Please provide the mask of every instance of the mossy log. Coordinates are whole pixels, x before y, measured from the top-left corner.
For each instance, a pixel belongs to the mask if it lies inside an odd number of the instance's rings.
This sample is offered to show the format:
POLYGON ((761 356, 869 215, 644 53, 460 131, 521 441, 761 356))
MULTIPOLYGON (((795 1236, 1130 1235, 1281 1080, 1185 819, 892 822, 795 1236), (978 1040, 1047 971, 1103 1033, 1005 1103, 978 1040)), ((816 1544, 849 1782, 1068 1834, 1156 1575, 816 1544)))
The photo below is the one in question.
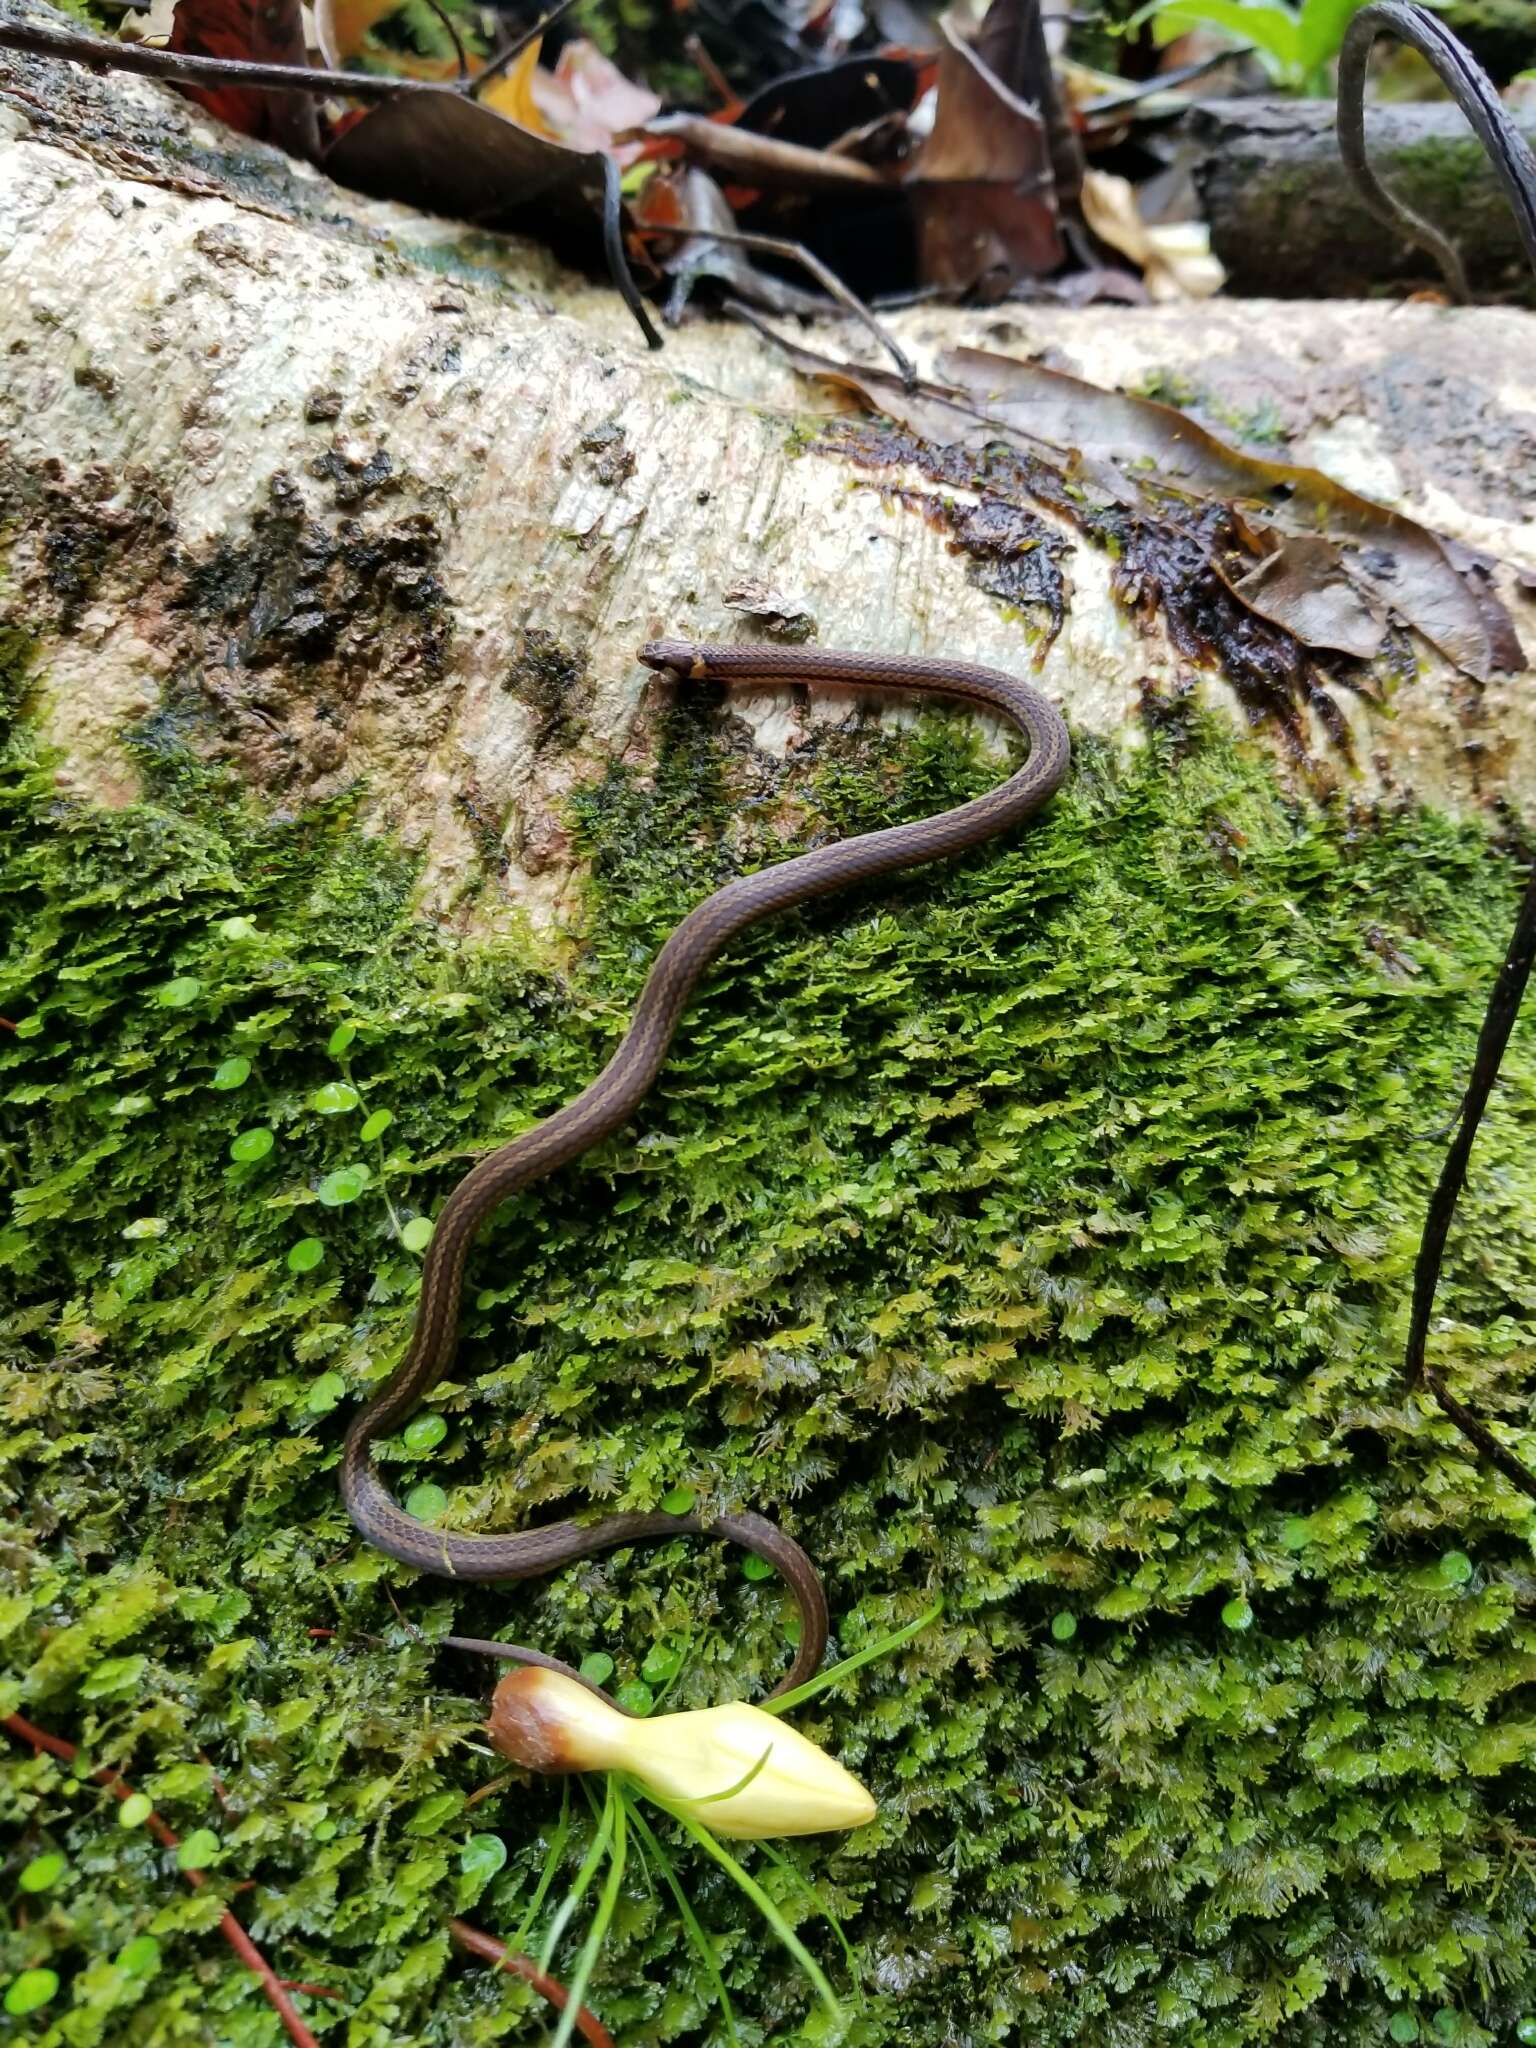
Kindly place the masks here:
MULTIPOLYGON (((1038 672, 1074 725, 1071 785, 1018 841, 751 933, 708 980, 636 1125, 496 1218, 475 1258, 456 1378, 386 1453, 414 1512, 494 1528, 601 1504, 754 1504, 790 1525, 826 1572, 840 1651, 852 1653, 945 1600, 943 1617, 797 1718, 875 1791, 877 1821, 752 1868, 833 1978, 860 2048, 1270 2048, 1507 2041, 1536 2004, 1536 1542, 1528 1503, 1486 1471, 1397 1368, 1417 1227, 1520 881, 1510 835, 1536 799, 1532 706, 1521 677, 1473 685, 1423 648, 1388 693, 1335 689, 1348 741, 1271 716, 1114 599, 1108 555, 1065 529, 1062 630, 1046 645, 1035 597, 961 537, 920 474, 855 468, 805 388, 744 331, 700 324, 649 358, 613 299, 521 246, 354 199, 145 88, 0 61, 0 606, 0 1158, 9 1209, 0 1225, 0 1705, 83 1745, 80 1772, 18 1746, 6 1754, 0 2000, 59 2048, 274 2048, 279 2021, 215 1929, 226 1905, 248 1925, 320 2038, 358 2048, 462 2048, 535 2037, 545 2015, 528 1986, 455 1956, 449 1915, 513 1936, 555 1843, 554 1906, 593 1836, 585 1798, 500 1769, 479 1742, 489 1683, 443 1634, 528 1640, 672 1706, 759 1694, 784 1669, 790 1603, 719 1546, 680 1541, 501 1590, 415 1579, 357 1542, 334 1489, 344 1423, 406 1342, 430 1219, 471 1160, 572 1095, 611 1051, 655 947, 693 902, 752 863, 958 801, 1000 772, 966 718, 658 692, 632 658, 652 633, 733 633, 766 584, 825 644, 949 651, 1038 672), (203 1862, 199 1891, 88 1772, 111 1763, 142 1787, 203 1862), (845 1927, 863 1990, 818 1913, 845 1927)), ((905 341, 1047 351, 1098 381, 1155 390, 1260 446, 1287 448, 1517 564, 1536 487, 1536 364, 1525 314, 1223 304, 1191 310, 910 314, 905 341)), ((624 2044, 723 2043, 722 1978, 749 2042, 829 2042, 801 1975, 713 1865, 663 1827, 714 1948, 704 1960, 664 1886, 632 1867, 587 1997, 624 2044)), ((1530 1452, 1536 1331, 1536 1034, 1526 1022, 1480 1145, 1431 1344, 1452 1385, 1530 1452)))
MULTIPOLYGON (((1335 113, 1331 102, 1259 98, 1204 102, 1181 122, 1180 134, 1216 251, 1235 290, 1254 296, 1287 298, 1356 297, 1371 288, 1441 282, 1432 258, 1373 219, 1343 173, 1334 132, 1335 113)), ((1450 234, 1461 252, 1470 287, 1476 294, 1529 304, 1535 289, 1507 202, 1461 112, 1447 103, 1371 105, 1366 129, 1373 165, 1403 202, 1450 234)), ((1536 141, 1536 117, 1522 116, 1527 140, 1536 141)))

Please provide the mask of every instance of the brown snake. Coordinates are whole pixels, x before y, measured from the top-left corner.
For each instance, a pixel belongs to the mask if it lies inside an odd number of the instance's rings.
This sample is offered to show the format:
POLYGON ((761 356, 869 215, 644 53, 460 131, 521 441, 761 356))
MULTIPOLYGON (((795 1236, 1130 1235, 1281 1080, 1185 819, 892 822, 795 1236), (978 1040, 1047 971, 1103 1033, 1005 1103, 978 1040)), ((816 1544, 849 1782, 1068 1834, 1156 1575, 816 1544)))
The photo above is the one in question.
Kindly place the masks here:
POLYGON ((800 1638, 793 1667, 774 1693, 795 1688, 819 1668, 828 1633, 828 1608, 819 1575, 805 1551, 773 1523, 750 1511, 716 1516, 624 1511, 585 1524, 569 1519, 509 1535, 467 1535, 434 1530, 401 1509, 371 1462, 373 1441, 395 1432, 443 1375, 454 1357, 461 1295, 469 1250, 482 1224, 499 1203, 576 1158, 628 1122, 662 1067, 676 1025, 704 971, 735 934, 774 913, 862 880, 957 854, 1020 824, 1048 800, 1068 772, 1068 733, 1059 712, 1037 690, 997 672, 957 661, 905 656, 660 641, 640 650, 646 666, 684 678, 755 684, 797 683, 910 690, 960 699, 1004 715, 1028 738, 1031 753, 1023 768, 981 798, 918 821, 835 843, 729 883, 696 907, 674 930, 655 959, 621 1044, 593 1082, 554 1114, 481 1159, 450 1192, 425 1255, 417 1317, 402 1365, 348 1430, 340 1471, 341 1493, 355 1527, 372 1546, 422 1571, 471 1581, 532 1578, 612 1547, 690 1533, 729 1538, 773 1564, 791 1587, 800 1609, 800 1638))

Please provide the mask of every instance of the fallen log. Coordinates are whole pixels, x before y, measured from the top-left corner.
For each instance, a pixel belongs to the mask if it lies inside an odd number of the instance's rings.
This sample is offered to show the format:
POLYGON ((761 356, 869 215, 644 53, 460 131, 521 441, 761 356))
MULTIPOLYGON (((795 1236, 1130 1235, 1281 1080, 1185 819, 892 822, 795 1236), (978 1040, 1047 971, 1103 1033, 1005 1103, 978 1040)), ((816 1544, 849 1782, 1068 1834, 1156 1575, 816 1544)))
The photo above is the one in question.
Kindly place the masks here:
MULTIPOLYGON (((1276 297, 1359 296, 1363 288, 1439 281, 1432 259, 1375 221, 1347 180, 1338 150, 1333 102, 1256 98, 1204 102, 1184 117, 1178 133, 1217 255, 1228 272, 1232 291, 1276 297)), ((1449 104, 1372 105, 1367 121, 1371 159, 1385 181, 1413 210, 1444 226, 1461 249, 1471 288, 1479 296, 1530 304, 1533 289, 1510 212, 1480 147, 1459 111, 1449 104)), ((1527 112, 1519 123, 1528 140, 1536 137, 1536 116, 1527 112)))

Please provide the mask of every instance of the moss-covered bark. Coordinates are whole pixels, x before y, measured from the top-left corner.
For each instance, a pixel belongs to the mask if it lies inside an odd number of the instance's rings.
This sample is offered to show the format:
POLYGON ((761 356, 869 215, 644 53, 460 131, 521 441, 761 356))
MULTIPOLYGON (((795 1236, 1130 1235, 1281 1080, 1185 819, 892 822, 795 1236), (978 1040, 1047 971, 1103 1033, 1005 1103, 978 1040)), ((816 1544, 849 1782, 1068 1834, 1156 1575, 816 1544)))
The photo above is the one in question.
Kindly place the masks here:
MULTIPOLYGON (((864 1968, 859 2044, 1375 2042, 1502 2042, 1533 1997, 1531 1516, 1397 1380, 1418 1214, 1515 893, 1511 868, 1477 831, 1419 809, 1319 812, 1281 798, 1266 759, 1196 725, 1125 758, 1086 744, 1068 792, 1016 844, 752 934, 713 977, 636 1128, 503 1213, 479 1257, 460 1375, 432 1404, 448 1427, 394 1447, 419 1510, 498 1527, 586 1498, 641 1508, 676 1487, 781 1513, 822 1563, 845 1652, 946 1597, 943 1621, 800 1717, 879 1793, 882 1817, 858 1837, 793 1851, 841 1911, 864 1968)), ((451 1628, 612 1656, 621 1682, 682 1665, 673 1704, 755 1692, 783 1667, 788 1599, 697 1542, 601 1559, 539 1587, 449 1590, 404 1574, 357 1542, 334 1493, 344 1420, 407 1336, 418 1232, 469 1159, 574 1092, 612 1045, 656 941, 710 886, 795 838, 920 814, 988 779, 959 720, 867 735, 824 759, 807 816, 702 707, 682 708, 649 768, 614 769, 571 807, 592 871, 589 948, 564 980, 505 942, 464 944, 413 916, 410 863, 337 805, 292 817, 258 808, 152 727, 138 735, 147 799, 114 815, 63 802, 24 731, 4 766, 3 1147, 14 1213, 2 1232, 8 1669, 2 1700, 126 1769, 177 1826, 219 1835, 213 1881, 195 1897, 100 1788, 47 1759, 8 1758, 10 1916, 0 1968, 53 1967, 62 1988, 30 2026, 50 2044, 274 2043, 277 2021, 209 1928, 230 1897, 284 1974, 340 1992, 305 2009, 327 2041, 441 2045, 531 2037, 539 2021, 525 1988, 451 1956, 443 1921, 456 1908, 510 1934, 528 1898, 559 1795, 521 1780, 470 1805, 498 1771, 476 1742, 483 1672, 429 1640, 451 1628), (16 1872, 55 1849, 68 1868, 40 1893, 18 1894, 16 1872)), ((1479 1156, 1435 1352, 1486 1413, 1524 1422, 1536 1307, 1536 1040, 1523 1028, 1479 1156)), ((721 2039, 674 1910, 633 1881, 591 1999, 626 2044, 721 2039)), ((709 1867, 688 1873, 751 2040, 822 2039, 798 1978, 709 1867)), ((762 1865, 792 1920, 805 1902, 762 1865)))

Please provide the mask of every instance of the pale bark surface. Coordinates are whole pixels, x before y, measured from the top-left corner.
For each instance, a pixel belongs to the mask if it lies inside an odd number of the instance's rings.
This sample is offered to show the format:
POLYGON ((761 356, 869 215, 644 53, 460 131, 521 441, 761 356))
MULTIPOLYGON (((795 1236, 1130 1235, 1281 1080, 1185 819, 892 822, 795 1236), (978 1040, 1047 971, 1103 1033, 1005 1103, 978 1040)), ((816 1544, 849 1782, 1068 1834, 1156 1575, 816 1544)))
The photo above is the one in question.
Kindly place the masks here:
MULTIPOLYGON (((1021 624, 974 584, 944 536, 878 479, 809 444, 804 422, 836 402, 789 371, 753 333, 723 324, 690 325, 649 356, 614 294, 561 273, 540 250, 361 199, 221 129, 163 88, 0 55, 0 422, 5 614, 40 639, 48 719, 69 788, 111 804, 136 788, 122 730, 157 714, 193 745, 232 757, 274 803, 289 805, 365 778, 374 821, 427 852, 427 900, 442 915, 497 842, 498 879, 462 913, 482 922, 498 903, 543 925, 564 923, 576 864, 560 819, 563 792, 643 737, 654 687, 633 653, 655 634, 737 638, 748 628, 726 594, 757 578, 809 613, 821 644, 951 653, 1016 669, 1031 659, 1021 624)), ((1036 354, 1106 385, 1190 387, 1218 431, 1293 434, 1288 453, 1519 567, 1536 566, 1536 325, 1520 311, 1225 301, 1197 307, 911 311, 890 324, 924 363, 955 342, 1036 354)), ((1338 785, 1363 797, 1409 790, 1465 810, 1502 788, 1522 807, 1536 797, 1536 727, 1527 677, 1474 686, 1421 644, 1418 673, 1383 711, 1342 695, 1357 742, 1354 768, 1334 760, 1338 785)), ((1079 727, 1135 741, 1142 681, 1178 672, 1166 640, 1133 624, 1110 598, 1108 558, 1073 534, 1068 619, 1041 672, 1079 727)), ((778 699, 737 705, 765 753, 784 755, 802 720, 860 716, 840 699, 808 708, 778 699)), ((1536 613, 1512 569, 1499 582, 1528 650, 1536 646, 1536 613)), ((869 353, 861 330, 825 327, 807 337, 829 355, 869 353)))

